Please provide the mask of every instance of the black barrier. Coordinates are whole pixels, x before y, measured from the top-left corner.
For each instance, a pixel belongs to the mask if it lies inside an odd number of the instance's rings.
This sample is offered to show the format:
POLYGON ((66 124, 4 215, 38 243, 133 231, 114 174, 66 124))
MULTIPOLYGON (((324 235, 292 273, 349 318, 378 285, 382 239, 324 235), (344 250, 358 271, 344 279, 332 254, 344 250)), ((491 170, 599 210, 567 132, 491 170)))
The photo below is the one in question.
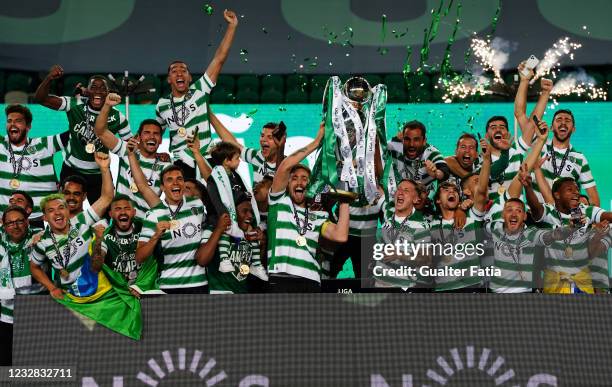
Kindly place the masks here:
POLYGON ((87 326, 69 311, 49 298, 38 296, 17 296, 15 315, 14 365, 75 365, 80 386, 335 386, 409 387, 414 386, 608 386, 612 383, 612 337, 608 332, 612 316, 612 300, 605 296, 549 296, 540 294, 507 296, 443 294, 375 294, 341 295, 322 294, 317 295, 171 296, 142 300, 144 327, 142 340, 137 342, 114 333, 100 326, 87 326))

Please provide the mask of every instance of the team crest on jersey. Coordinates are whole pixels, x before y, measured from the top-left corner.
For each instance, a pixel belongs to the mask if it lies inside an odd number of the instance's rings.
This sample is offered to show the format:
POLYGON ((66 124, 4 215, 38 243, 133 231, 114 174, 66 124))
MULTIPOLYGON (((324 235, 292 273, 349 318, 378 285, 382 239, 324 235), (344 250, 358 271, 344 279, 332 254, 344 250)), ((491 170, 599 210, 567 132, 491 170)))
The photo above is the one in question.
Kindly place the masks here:
POLYGON ((36 153, 36 147, 34 146, 30 146, 26 148, 25 151, 26 154, 32 154, 36 153))
POLYGON ((76 229, 72 229, 69 234, 69 238, 71 238, 72 239, 77 237, 78 235, 78 230, 76 229))

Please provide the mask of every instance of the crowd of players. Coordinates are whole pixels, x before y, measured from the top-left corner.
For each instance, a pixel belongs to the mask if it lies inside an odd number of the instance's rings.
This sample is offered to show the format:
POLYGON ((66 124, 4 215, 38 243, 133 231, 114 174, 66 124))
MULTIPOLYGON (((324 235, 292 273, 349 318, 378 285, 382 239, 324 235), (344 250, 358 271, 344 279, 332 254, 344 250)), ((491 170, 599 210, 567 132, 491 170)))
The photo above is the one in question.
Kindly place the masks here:
MULTIPOLYGON (((59 135, 32 138, 27 135, 34 118, 26 106, 14 105, 6 107, 6 136, 0 136, 0 209, 3 218, 0 233, 0 281, 20 294, 79 295, 78 281, 85 271, 97 273, 105 265, 122 274, 127 284, 133 283, 149 259, 158 262, 157 284, 164 293, 319 292, 322 280, 336 277, 349 257, 362 286, 384 291, 411 292, 423 291, 490 292, 608 293, 608 252, 611 242, 608 227, 612 214, 600 208, 599 194, 586 157, 570 144, 576 121, 569 110, 555 110, 550 129, 542 119, 553 84, 542 79, 539 100, 529 116, 526 111, 527 89, 534 72, 521 72, 514 113, 522 132, 513 140, 505 116, 490 117, 480 138, 465 132, 458 137, 455 154, 445 158, 428 140, 426 127, 419 121, 408 121, 380 153, 392 163, 398 185, 391 190, 379 175, 380 197, 374 204, 313 202, 306 194, 312 171, 301 162, 318 148, 324 136, 323 123, 313 141, 289 156, 284 155, 286 132, 283 123, 267 123, 261 130, 259 150, 242 146, 210 109, 209 97, 228 54, 238 22, 235 13, 226 10, 227 31, 204 75, 193 82, 187 64, 176 60, 167 68, 171 93, 158 101, 155 118, 143 120, 134 135, 128 121, 116 107, 122 97, 110 92, 105 77, 93 76, 80 96, 50 96, 50 83, 63 75, 62 67, 54 65, 34 96, 42 106, 66 112, 69 128, 59 135), (394 253, 373 261, 373 244, 399 241, 465 244, 486 242, 484 252, 422 254, 408 258, 394 253), (252 165, 254 186, 247 186, 237 171, 241 159, 252 165), (405 266, 441 269, 438 275, 400 274, 405 266), (483 276, 459 269, 471 267, 494 267, 497 274, 483 276), (169 131, 171 155, 157 152, 165 130, 169 131), (119 169, 113 185, 108 151, 118 156, 119 169), (58 185, 53 160, 58 151, 65 155, 58 185), (222 141, 210 147, 213 129, 222 141)), ((12 331, 14 300, 2 299, 1 332, 4 344, 12 331)))

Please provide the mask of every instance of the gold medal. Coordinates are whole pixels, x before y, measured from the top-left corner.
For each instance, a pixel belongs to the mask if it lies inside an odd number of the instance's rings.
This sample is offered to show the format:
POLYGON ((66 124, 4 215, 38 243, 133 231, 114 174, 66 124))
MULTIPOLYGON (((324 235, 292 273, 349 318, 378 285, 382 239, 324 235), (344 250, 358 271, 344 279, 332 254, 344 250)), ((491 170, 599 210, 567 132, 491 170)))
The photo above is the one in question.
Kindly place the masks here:
POLYGON ((500 196, 503 195, 506 190, 506 188, 502 185, 500 185, 497 191, 500 196))
POLYGON ((180 224, 181 223, 177 220, 174 220, 174 219, 170 221, 170 228, 171 230, 175 230, 179 228, 180 224))
POLYGON ((296 244, 301 247, 306 246, 307 242, 306 238, 303 236, 301 235, 296 238, 296 244))
POLYGON ((139 191, 137 185, 134 183, 133 182, 130 186, 130 189, 132 193, 137 193, 139 191))
POLYGON ((241 275, 245 276, 249 274, 250 273, 250 269, 248 265, 243 263, 243 264, 240 265, 239 271, 241 275))
POLYGON ((183 127, 179 127, 177 130, 178 135, 181 137, 185 137, 187 132, 186 130, 187 129, 183 127))
POLYGON ((12 189, 18 189, 20 186, 20 181, 18 179, 14 178, 10 180, 9 184, 12 189))
POLYGON ((63 268, 60 271, 60 275, 62 279, 67 280, 68 280, 70 275, 67 269, 63 268))
POLYGON ((565 248, 564 253, 565 257, 568 258, 572 258, 573 256, 573 248, 569 246, 565 248))

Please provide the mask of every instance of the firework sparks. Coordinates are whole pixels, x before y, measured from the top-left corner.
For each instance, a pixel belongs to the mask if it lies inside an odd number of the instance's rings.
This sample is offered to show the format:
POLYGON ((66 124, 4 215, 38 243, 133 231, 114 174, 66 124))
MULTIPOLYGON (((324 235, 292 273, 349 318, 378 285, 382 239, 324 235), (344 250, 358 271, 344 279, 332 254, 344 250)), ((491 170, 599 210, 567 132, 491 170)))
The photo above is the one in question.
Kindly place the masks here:
POLYGON ((602 88, 596 86, 595 81, 592 77, 588 76, 584 70, 577 72, 568 74, 556 82, 551 92, 551 96, 562 96, 571 95, 584 96, 590 100, 607 100, 607 92, 602 88))
POLYGON ((553 47, 547 50, 543 58, 539 63, 535 71, 535 75, 531 82, 531 84, 540 77, 545 76, 552 72, 554 76, 556 67, 560 66, 560 60, 564 55, 569 55, 572 61, 574 57, 574 51, 583 46, 578 43, 571 42, 568 36, 560 39, 555 43, 554 42, 553 47))
POLYGON ((478 65, 479 63, 484 71, 492 71, 494 74, 494 81, 500 83, 504 84, 500 71, 508 60, 509 54, 503 51, 499 48, 500 45, 490 41, 477 38, 473 38, 471 42, 471 49, 477 59, 478 65))
POLYGON ((459 75, 451 79, 439 79, 437 87, 443 88, 445 92, 442 98, 444 103, 451 103, 456 99, 464 99, 472 96, 479 95, 492 94, 492 92, 486 89, 490 84, 490 79, 483 76, 474 76, 468 77, 459 75))

